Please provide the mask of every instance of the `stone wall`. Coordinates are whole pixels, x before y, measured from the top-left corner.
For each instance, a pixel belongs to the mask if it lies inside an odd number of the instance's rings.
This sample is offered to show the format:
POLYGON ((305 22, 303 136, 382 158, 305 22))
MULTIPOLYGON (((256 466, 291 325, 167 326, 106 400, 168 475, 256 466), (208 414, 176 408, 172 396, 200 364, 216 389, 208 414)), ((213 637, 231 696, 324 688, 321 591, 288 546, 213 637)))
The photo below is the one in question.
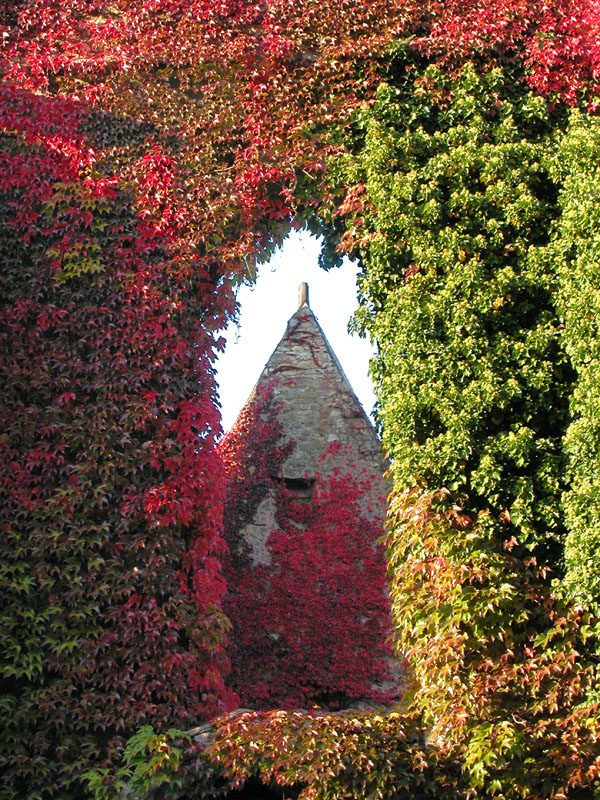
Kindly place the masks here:
MULTIPOLYGON (((311 309, 305 304, 290 318, 284 335, 269 359, 248 402, 252 403, 252 396, 272 385, 275 399, 281 403, 278 419, 282 427, 284 439, 295 441, 294 451, 284 464, 282 477, 294 491, 309 493, 316 473, 329 474, 336 466, 354 472, 361 470, 378 478, 374 483, 372 491, 366 494, 364 505, 382 519, 385 515, 385 503, 382 499, 390 489, 383 477, 388 465, 373 426, 361 405, 311 309), (337 454, 330 452, 326 460, 322 460, 323 452, 334 443, 340 444, 337 454)), ((254 563, 270 564, 270 556, 266 543, 270 532, 275 526, 275 506, 272 497, 267 497, 261 504, 253 520, 245 527, 243 535, 250 548, 254 563)))
POLYGON ((244 705, 251 707, 307 707, 305 703, 334 708, 396 699, 400 691, 401 671, 388 650, 390 622, 383 553, 378 543, 382 534, 389 486, 384 474, 388 465, 371 422, 364 412, 311 309, 304 303, 289 320, 285 333, 267 363, 232 433, 241 446, 231 461, 248 479, 232 483, 230 502, 239 503, 235 526, 228 527, 227 539, 232 557, 227 578, 229 593, 224 606, 233 626, 231 643, 232 685, 244 705))
POLYGON ((286 332, 270 358, 255 388, 260 389, 275 380, 275 397, 283 403, 279 418, 286 436, 296 440, 296 449, 284 466, 285 478, 301 478, 307 473, 311 476, 320 469, 318 459, 328 444, 336 440, 350 448, 358 463, 364 463, 381 475, 385 471, 386 463, 381 450, 381 444, 370 421, 353 391, 330 345, 310 308, 305 305, 292 316, 288 323, 286 332))

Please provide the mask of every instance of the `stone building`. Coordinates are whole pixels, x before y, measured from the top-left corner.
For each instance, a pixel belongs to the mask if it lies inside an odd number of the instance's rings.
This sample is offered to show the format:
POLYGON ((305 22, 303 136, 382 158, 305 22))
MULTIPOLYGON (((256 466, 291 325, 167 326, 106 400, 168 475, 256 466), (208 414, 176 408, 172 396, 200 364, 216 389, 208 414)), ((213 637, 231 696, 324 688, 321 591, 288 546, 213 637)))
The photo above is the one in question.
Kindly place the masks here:
POLYGON ((385 566, 381 543, 388 485, 384 475, 387 465, 379 440, 308 303, 308 286, 301 284, 298 309, 289 320, 284 335, 268 361, 241 415, 224 441, 223 456, 229 474, 225 532, 230 555, 226 575, 229 592, 224 606, 233 626, 231 638, 232 685, 245 707, 344 707, 366 699, 381 702, 393 695, 397 685, 386 639, 389 633, 389 604, 385 588, 385 566), (277 444, 260 430, 265 414, 261 399, 268 395, 274 417, 271 430, 277 429, 277 444), (271 449, 280 455, 270 460, 271 449))
MULTIPOLYGON (((285 333, 266 364, 248 402, 272 385, 274 397, 282 405, 278 416, 284 438, 294 442, 294 449, 283 465, 283 478, 289 490, 310 497, 316 474, 339 467, 355 470, 359 468, 382 479, 368 494, 364 501, 380 518, 385 516, 385 502, 381 500, 388 486, 382 480, 388 464, 383 455, 381 443, 370 420, 353 390, 335 354, 309 305, 308 285, 300 284, 298 309, 288 321, 285 333), (324 463, 321 459, 327 447, 335 443, 340 445, 337 456, 332 453, 324 463)), ((269 563, 270 558, 266 542, 273 526, 275 510, 273 496, 263 499, 253 520, 247 525, 244 537, 251 546, 254 560, 258 563, 269 563)))

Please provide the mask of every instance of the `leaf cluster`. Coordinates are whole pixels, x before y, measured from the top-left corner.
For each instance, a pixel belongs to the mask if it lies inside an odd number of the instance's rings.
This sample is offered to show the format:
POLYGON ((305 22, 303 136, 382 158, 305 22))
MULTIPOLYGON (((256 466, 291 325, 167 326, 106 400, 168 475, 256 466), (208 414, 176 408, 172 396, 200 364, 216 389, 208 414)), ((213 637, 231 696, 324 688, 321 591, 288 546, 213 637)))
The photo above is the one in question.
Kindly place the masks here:
POLYGON ((329 714, 322 712, 247 712, 215 721, 209 733, 170 731, 158 737, 151 728, 142 729, 132 739, 125 753, 123 767, 110 773, 98 771, 88 776, 96 800, 115 800, 119 795, 143 800, 153 791, 163 798, 215 798, 223 796, 249 782, 314 800, 373 798, 411 798, 415 796, 459 798, 461 784, 459 771, 434 748, 425 746, 415 718, 398 712, 329 714))
POLYGON ((407 656, 415 675, 413 703, 432 727, 433 740, 462 763, 475 796, 517 798, 571 797, 597 786, 599 757, 596 696, 597 525, 594 496, 596 423, 595 318, 596 121, 575 111, 568 124, 564 109, 529 90, 513 68, 463 63, 452 73, 413 57, 410 44, 396 48, 393 75, 378 91, 377 101, 358 116, 363 140, 354 153, 333 160, 331 168, 347 195, 339 213, 346 230, 341 242, 363 260, 362 303, 354 325, 377 340, 378 353, 372 369, 377 386, 384 441, 391 457, 395 489, 389 519, 388 558, 397 651, 407 656))
MULTIPOLYGON (((566 124, 558 99, 594 110, 598 67, 598 4, 590 0, 457 2, 385 0, 340 2, 207 0, 26 0, 1 11, 0 165, 1 243, 0 303, 2 599, 3 798, 81 795, 80 775, 91 765, 114 759, 123 739, 139 724, 184 725, 191 716, 211 714, 231 699, 223 686, 226 623, 219 608, 224 588, 220 565, 225 475, 214 450, 220 427, 213 366, 219 330, 233 314, 232 287, 279 244, 293 222, 329 233, 328 262, 345 251, 362 256, 364 309, 356 324, 373 333, 381 349, 376 372, 387 443, 399 488, 423 483, 430 494, 446 486, 464 498, 458 530, 477 529, 477 553, 503 554, 503 542, 525 558, 533 551, 560 572, 564 541, 567 589, 588 599, 595 593, 595 373, 593 369, 595 284, 586 282, 596 240, 593 225, 585 243, 579 233, 595 216, 594 126, 574 119, 563 155, 576 162, 567 181, 554 156, 552 133, 566 124), (550 256, 546 247, 561 224, 563 251, 550 256), (559 500, 563 496, 570 532, 566 538, 559 500), (393 41, 409 33, 416 37, 388 52, 393 41), (373 107, 374 93, 389 65, 390 73, 373 107)), ((558 750, 531 750, 541 761, 569 752, 556 787, 594 780, 586 748, 579 763, 564 746, 563 720, 572 720, 584 682, 557 706, 558 750)), ((484 783, 495 743, 515 761, 520 740, 505 720, 489 734, 475 726, 469 745, 481 754, 468 762, 476 785, 484 783)), ((515 565, 515 626, 535 612, 515 565)), ((485 607, 470 616, 475 660, 486 634, 485 607)), ((565 658, 581 650, 570 610, 565 658)), ((596 746, 595 727, 578 721, 573 736, 596 746)), ((453 550, 450 574, 472 552, 453 550)), ((556 665, 560 649, 548 647, 549 664, 556 665)), ((454 678, 441 672, 442 696, 454 678)), ((510 629, 513 611, 500 603, 510 629)), ((425 611, 415 630, 427 630, 425 611)), ((470 584, 459 583, 471 603, 470 584)), ((482 696, 494 697, 493 680, 482 696)))
POLYGON ((560 344, 560 322, 553 307, 554 275, 535 254, 546 242, 556 213, 557 190, 544 163, 553 120, 544 100, 505 80, 499 70, 482 77, 470 65, 453 81, 431 66, 401 87, 381 86, 376 104, 364 115, 365 145, 359 157, 342 164, 343 174, 361 181, 371 209, 365 214, 359 251, 366 270, 360 284, 363 302, 354 323, 377 339, 379 351, 372 373, 379 391, 384 442, 391 457, 396 486, 446 486, 469 497, 469 510, 503 516, 504 524, 489 534, 512 538, 555 564, 564 529, 556 502, 562 487, 561 437, 567 420, 572 371, 560 344))

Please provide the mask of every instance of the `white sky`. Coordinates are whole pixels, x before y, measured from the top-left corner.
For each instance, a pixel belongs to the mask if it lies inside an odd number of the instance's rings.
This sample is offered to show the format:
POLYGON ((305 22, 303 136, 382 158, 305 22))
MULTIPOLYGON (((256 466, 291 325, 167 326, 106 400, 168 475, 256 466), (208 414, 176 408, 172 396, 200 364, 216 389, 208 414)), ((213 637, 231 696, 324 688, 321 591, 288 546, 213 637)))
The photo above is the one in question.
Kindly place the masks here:
POLYGON ((320 248, 318 240, 307 233, 292 231, 281 249, 275 253, 270 262, 259 267, 257 282, 253 287, 241 286, 237 295, 241 308, 238 328, 232 325, 226 332, 227 345, 216 365, 222 408, 223 426, 226 431, 231 427, 259 377, 264 366, 285 332, 287 321, 298 308, 298 287, 301 282, 308 282, 310 305, 354 390, 367 413, 371 413, 375 400, 368 372, 368 362, 374 351, 369 341, 347 333, 348 320, 357 308, 356 266, 346 259, 341 268, 326 272, 318 267, 317 260, 320 248))

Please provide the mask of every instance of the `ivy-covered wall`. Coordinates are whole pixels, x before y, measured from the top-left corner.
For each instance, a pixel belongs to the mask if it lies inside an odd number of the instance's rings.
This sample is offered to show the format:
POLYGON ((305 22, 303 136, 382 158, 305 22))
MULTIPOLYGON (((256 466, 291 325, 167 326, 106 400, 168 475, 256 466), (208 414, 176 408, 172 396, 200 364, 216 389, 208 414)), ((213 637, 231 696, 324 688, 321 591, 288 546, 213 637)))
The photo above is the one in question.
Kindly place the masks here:
POLYGON ((559 797, 595 781, 599 762, 597 715, 595 562, 594 435, 597 392, 594 375, 595 215, 585 207, 595 199, 594 121, 528 89, 518 63, 483 64, 474 44, 471 60, 442 70, 405 42, 394 48, 388 80, 379 87, 376 101, 357 115, 356 150, 335 160, 333 168, 346 194, 346 242, 362 262, 361 305, 354 324, 379 343, 374 368, 384 442, 391 456, 394 487, 388 520, 388 558, 397 651, 406 655, 417 679, 414 703, 431 729, 431 740, 442 743, 463 765, 469 784, 484 797, 559 797))
POLYGON ((573 371, 559 341, 560 322, 554 307, 555 271, 537 255, 548 241, 557 210, 557 190, 545 164, 548 139, 557 126, 545 101, 496 70, 482 75, 470 64, 453 80, 435 66, 406 76, 401 49, 393 66, 401 76, 396 87, 392 82, 379 88, 377 101, 362 118, 366 142, 358 159, 347 159, 348 177, 362 182, 373 212, 364 229, 369 241, 360 251, 365 270, 360 286, 364 301, 355 321, 380 343, 373 377, 380 392, 384 442, 392 460, 396 487, 444 487, 469 497, 468 512, 489 514, 489 535, 509 540, 515 535, 520 546, 555 565, 560 557, 564 526, 559 507, 563 478, 561 442, 566 424, 573 371))
POLYGON ((559 200, 561 214, 548 256, 556 266, 559 283, 557 306, 564 325, 562 336, 563 345, 577 374, 577 380, 570 398, 570 422, 565 435, 564 446, 567 459, 568 488, 563 498, 564 513, 568 531, 564 552, 565 574, 563 585, 566 596, 574 596, 598 615, 600 598, 600 570, 598 556, 600 540, 600 509, 598 505, 598 448, 599 424, 597 395, 600 378, 598 363, 599 242, 598 235, 598 201, 600 188, 597 156, 599 140, 598 120, 574 111, 552 164, 561 186, 559 200))
MULTIPOLYGON (((254 273, 293 224, 327 234, 322 260, 329 267, 346 253, 363 259, 363 309, 356 323, 377 338, 380 354, 375 368, 383 434, 395 465, 388 549, 397 647, 409 656, 416 679, 415 711, 430 728, 443 764, 458 764, 472 797, 587 798, 598 788, 597 633, 596 368, 596 160, 600 11, 596 0, 342 0, 152 0, 25 0, 5 4, 0 15, 0 184, 2 255, 0 300, 2 608, 2 797, 78 797, 85 793, 80 775, 91 765, 117 761, 123 740, 140 724, 181 724, 227 706, 221 512, 226 495, 223 468, 214 453, 220 422, 212 366, 220 329, 233 314, 232 287, 254 273)), ((388 767, 371 759, 381 777, 388 767)))
POLYGON ((224 0, 115 0, 27 0, 3 5, 0 15, 0 185, 2 256, 0 277, 1 463, 0 500, 2 622, 0 627, 2 732, 0 797, 81 797, 81 775, 88 767, 116 760, 124 741, 141 724, 184 726, 228 708, 233 698, 225 685, 227 622, 222 612, 222 515, 226 486, 215 444, 221 433, 213 365, 220 344, 218 332, 233 315, 233 285, 254 275, 257 259, 266 258, 296 219, 312 218, 325 161, 320 143, 332 138, 321 126, 328 114, 345 120, 380 71, 370 58, 392 34, 376 24, 383 2, 324 15, 318 6, 224 0))
POLYGON ((239 694, 242 708, 278 708, 346 707, 359 701, 388 702, 399 694, 399 665, 393 665, 389 646, 390 612, 386 588, 382 541, 388 485, 384 479, 385 461, 374 429, 360 405, 311 309, 305 304, 291 316, 285 332, 266 365, 251 396, 232 429, 218 446, 228 477, 224 538, 230 551, 224 568, 228 589, 223 606, 233 625, 229 651, 232 660, 231 685, 239 694))

